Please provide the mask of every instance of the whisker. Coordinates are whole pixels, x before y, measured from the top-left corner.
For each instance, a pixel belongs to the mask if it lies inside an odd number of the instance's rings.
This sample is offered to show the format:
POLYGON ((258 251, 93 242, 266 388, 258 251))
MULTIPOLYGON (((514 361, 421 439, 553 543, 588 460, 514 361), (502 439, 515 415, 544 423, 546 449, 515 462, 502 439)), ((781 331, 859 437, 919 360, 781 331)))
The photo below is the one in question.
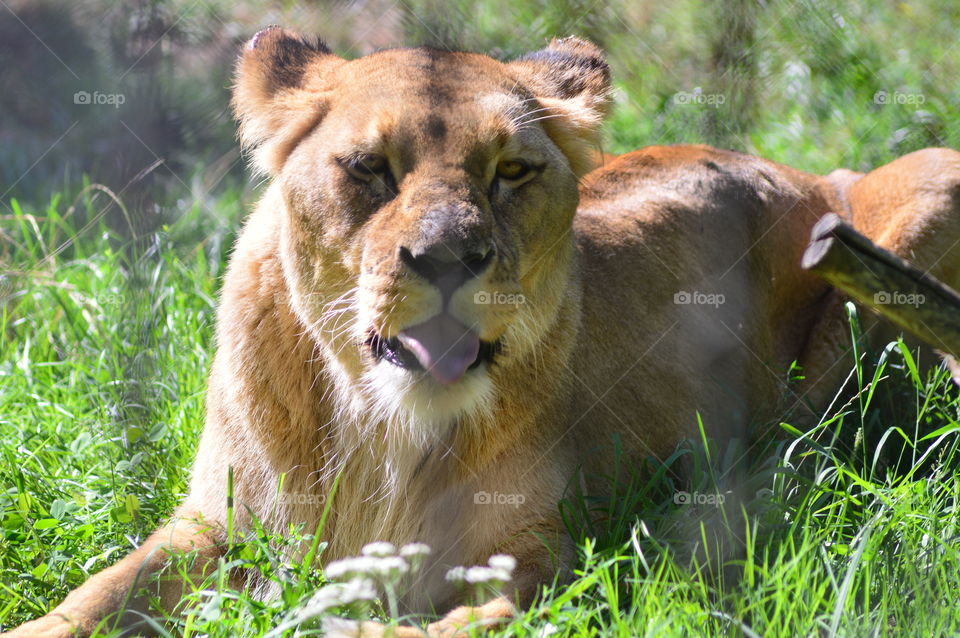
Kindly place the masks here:
POLYGON ((563 115, 555 113, 549 115, 536 118, 524 122, 519 128, 522 128, 534 123, 541 121, 560 118, 563 115))

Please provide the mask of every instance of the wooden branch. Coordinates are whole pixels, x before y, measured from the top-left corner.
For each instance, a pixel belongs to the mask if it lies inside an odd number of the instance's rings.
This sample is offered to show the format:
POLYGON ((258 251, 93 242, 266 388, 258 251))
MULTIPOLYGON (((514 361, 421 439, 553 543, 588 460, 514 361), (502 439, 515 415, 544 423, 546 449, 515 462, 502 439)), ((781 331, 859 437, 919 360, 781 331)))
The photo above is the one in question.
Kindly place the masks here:
POLYGON ((829 212, 813 227, 810 243, 803 256, 802 267, 821 276, 836 288, 875 310, 889 321, 920 338, 932 346, 960 358, 960 295, 930 275, 896 255, 878 246, 856 231, 835 214, 829 212))

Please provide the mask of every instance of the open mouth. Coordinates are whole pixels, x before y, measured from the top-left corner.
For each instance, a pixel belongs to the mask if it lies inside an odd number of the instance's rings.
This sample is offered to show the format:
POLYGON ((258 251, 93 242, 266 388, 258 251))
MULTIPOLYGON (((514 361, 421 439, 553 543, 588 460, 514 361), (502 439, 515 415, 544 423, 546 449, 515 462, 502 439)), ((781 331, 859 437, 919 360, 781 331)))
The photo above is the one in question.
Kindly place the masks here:
MULTIPOLYGON (((366 342, 367 346, 377 361, 383 360, 402 369, 414 371, 424 371, 425 369, 415 354, 401 343, 400 339, 396 337, 387 339, 376 333, 371 333, 366 342)), ((491 364, 501 348, 500 341, 492 342, 480 341, 477 356, 466 370, 471 370, 485 363, 491 364)))
POLYGON ((483 343, 476 328, 468 326, 446 311, 442 311, 427 320, 399 331, 395 338, 385 338, 374 329, 370 343, 374 356, 404 369, 425 371, 438 383, 449 386, 455 384, 471 370, 486 360, 491 360, 496 351, 495 347, 483 343))

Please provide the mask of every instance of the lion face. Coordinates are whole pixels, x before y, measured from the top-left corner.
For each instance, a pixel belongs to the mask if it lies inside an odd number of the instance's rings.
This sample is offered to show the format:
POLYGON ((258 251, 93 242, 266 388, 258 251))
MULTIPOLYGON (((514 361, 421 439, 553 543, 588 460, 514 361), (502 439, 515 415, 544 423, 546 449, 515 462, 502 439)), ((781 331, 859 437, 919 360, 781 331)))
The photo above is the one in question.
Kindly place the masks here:
POLYGON ((281 193, 281 257, 295 310, 320 349, 339 385, 357 410, 433 424, 449 422, 487 407, 497 393, 491 370, 531 354, 557 314, 571 266, 571 225, 578 201, 577 178, 586 170, 608 90, 607 67, 593 45, 574 39, 555 41, 547 50, 507 65, 481 55, 422 49, 389 50, 348 62, 281 29, 270 29, 256 36, 241 59, 234 101, 244 143, 256 148, 259 167, 270 174, 281 193))

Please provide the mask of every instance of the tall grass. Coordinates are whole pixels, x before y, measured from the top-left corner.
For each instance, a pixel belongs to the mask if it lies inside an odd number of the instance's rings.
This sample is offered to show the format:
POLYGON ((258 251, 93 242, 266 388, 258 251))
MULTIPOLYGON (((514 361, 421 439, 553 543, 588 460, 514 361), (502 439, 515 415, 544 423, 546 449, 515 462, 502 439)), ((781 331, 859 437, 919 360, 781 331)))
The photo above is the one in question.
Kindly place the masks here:
MULTIPOLYGON (((960 396, 943 370, 924 371, 900 341, 879 353, 855 352, 849 363, 854 387, 815 427, 802 431, 784 422, 781 435, 752 450, 735 475, 728 470, 743 449, 719 447, 706 439, 688 442, 671 458, 640 473, 614 468, 615 497, 598 503, 573 492, 561 506, 580 551, 574 582, 552 585, 503 635, 784 635, 946 635, 960 630, 960 539, 958 462, 960 396), (684 502, 679 493, 711 496, 714 502, 684 502), (677 484, 672 464, 683 464, 689 480, 677 484)), ((110 230, 100 213, 111 200, 89 185, 78 197, 54 196, 43 208, 12 201, 3 279, 0 321, 0 525, 0 588, 3 592, 0 622, 7 627, 48 610, 70 589, 138 544, 180 500, 202 418, 202 396, 210 354, 216 286, 230 240, 221 220, 198 206, 184 211, 179 221, 136 243, 110 230)), ((283 623, 297 625, 324 579, 311 561, 285 559, 284 548, 313 540, 315 530, 294 529, 239 537, 213 577, 195 585, 182 610, 163 630, 188 636, 258 636, 283 623), (230 586, 227 573, 238 565, 255 571, 272 584, 279 596, 266 601, 230 586)), ((338 607, 305 621, 287 635, 316 634, 322 615, 383 615, 378 606, 338 607)), ((242 206, 232 191, 216 205, 228 219, 242 206)))

